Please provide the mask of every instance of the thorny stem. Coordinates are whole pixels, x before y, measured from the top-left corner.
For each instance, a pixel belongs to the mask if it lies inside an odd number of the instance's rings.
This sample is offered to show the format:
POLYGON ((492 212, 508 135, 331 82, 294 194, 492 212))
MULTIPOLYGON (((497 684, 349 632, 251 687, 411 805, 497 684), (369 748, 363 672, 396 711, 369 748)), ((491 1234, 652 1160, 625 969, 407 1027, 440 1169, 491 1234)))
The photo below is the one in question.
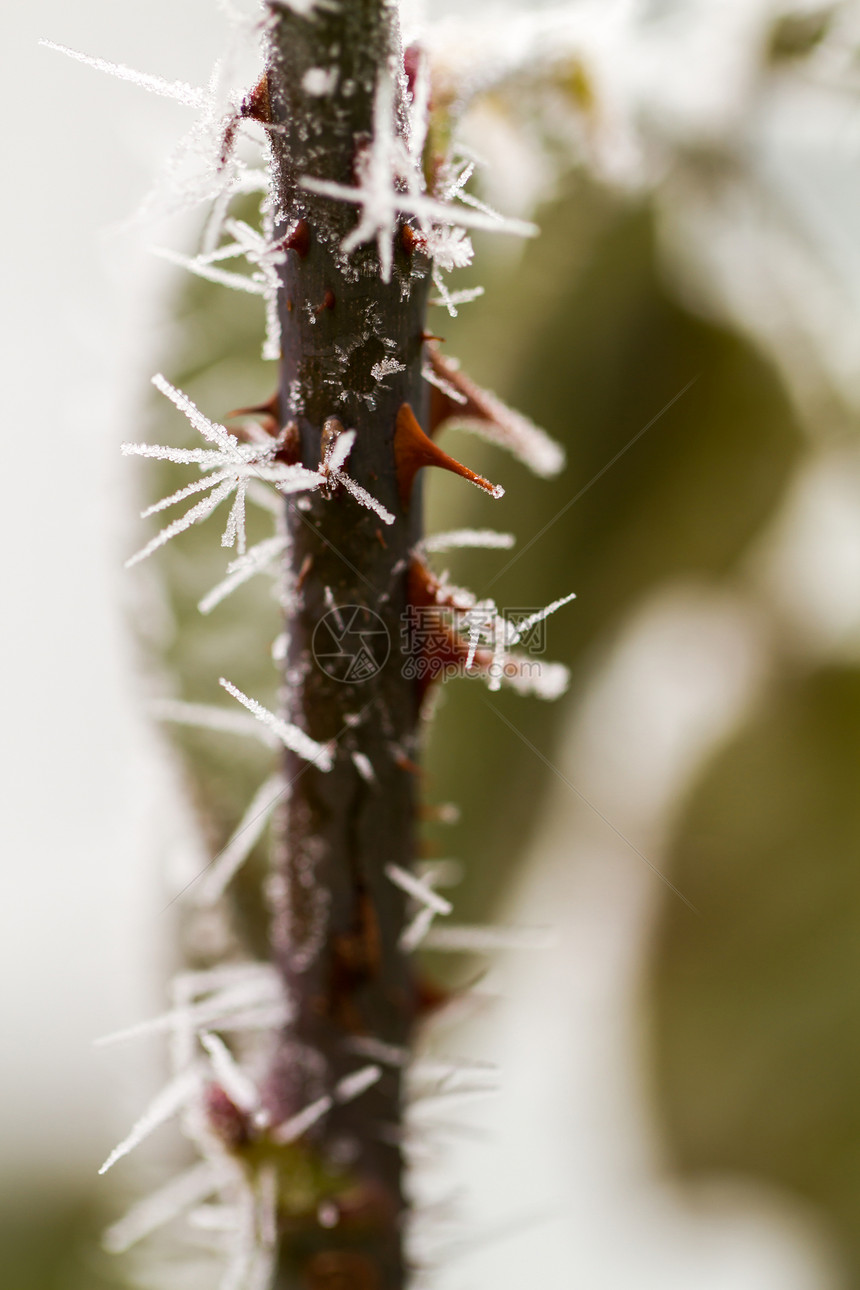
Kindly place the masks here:
MULTIPOLYGON (((396 516, 389 527, 339 487, 326 497, 317 491, 299 505, 288 500, 288 645, 283 686, 283 714, 322 743, 336 740, 335 767, 327 772, 287 752, 286 775, 291 784, 280 822, 273 888, 273 945, 294 1012, 279 1042, 266 1091, 273 1123, 284 1122, 320 1097, 335 1097, 335 1084, 362 1066, 361 1039, 408 1047, 418 1011, 417 988, 407 957, 397 944, 404 925, 406 896, 384 874, 389 864, 410 868, 415 852, 416 787, 413 769, 418 711, 417 683, 402 676, 401 622, 406 607, 408 554, 419 536, 420 504, 417 488, 404 505, 395 472, 394 435, 398 411, 406 402, 426 424, 427 386, 422 377, 423 331, 430 264, 402 235, 395 238, 392 280, 383 282, 377 246, 371 241, 345 256, 340 244, 356 224, 356 208, 310 192, 300 182, 305 174, 347 185, 357 183, 356 161, 372 137, 375 94, 380 76, 392 77, 396 131, 404 130, 405 84, 393 6, 385 0, 344 0, 339 6, 320 6, 309 19, 274 3, 268 74, 276 233, 288 248, 280 274, 278 305, 281 329, 280 422, 298 427, 297 459, 312 469, 320 464, 322 429, 330 417, 358 433, 349 461, 349 474, 396 516), (332 605, 369 607, 385 622, 391 654, 377 675, 353 685, 326 674, 312 656, 313 631, 332 605), (371 370, 386 358, 403 367, 379 379, 371 370), (316 93, 326 74, 334 85, 316 93)), ((350 1180, 342 1203, 317 1224, 279 1232, 278 1289, 401 1290, 406 1274, 402 1244, 404 1210, 400 1070, 388 1064, 377 1083, 352 1101, 337 1102, 306 1136, 323 1169, 350 1180)))

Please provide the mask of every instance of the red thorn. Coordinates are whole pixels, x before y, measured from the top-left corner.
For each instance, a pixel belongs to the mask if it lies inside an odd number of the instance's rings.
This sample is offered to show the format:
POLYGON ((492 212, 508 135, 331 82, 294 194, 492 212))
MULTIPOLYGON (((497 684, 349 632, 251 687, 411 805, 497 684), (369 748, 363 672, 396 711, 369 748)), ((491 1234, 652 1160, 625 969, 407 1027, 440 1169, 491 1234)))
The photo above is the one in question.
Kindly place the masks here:
POLYGON ((334 293, 330 288, 325 291, 322 303, 315 311, 315 316, 318 317, 327 310, 332 310, 335 308, 336 300, 334 293))
POLYGON ((382 548, 386 550, 388 549, 387 544, 384 539, 382 532, 380 528, 376 528, 375 535, 380 544, 382 548))
POLYGON ((404 402, 398 413, 394 441, 395 465, 401 502, 405 509, 409 502, 415 475, 423 466, 435 466, 452 472, 468 480, 497 498, 502 496, 504 491, 500 486, 494 485, 439 449, 421 428, 409 404, 404 402))
MULTIPOLYGON (((468 657, 468 644, 442 619, 430 636, 429 641, 423 643, 419 655, 416 679, 419 707, 423 701, 431 684, 445 674, 446 670, 462 665, 468 657)), ((453 606, 453 602, 440 595, 441 585, 424 563, 414 558, 410 564, 407 576, 407 601, 410 606, 420 610, 442 605, 453 606)))
POLYGON ((311 236, 309 224, 303 219, 299 219, 291 228, 282 240, 281 245, 286 249, 295 251, 302 260, 306 257, 310 249, 311 236))
MULTIPOLYGON (((420 705, 432 683, 444 676, 449 669, 458 669, 466 664, 470 652, 469 643, 441 617, 421 650, 416 682, 420 705)), ((452 595, 443 593, 441 583, 421 560, 412 559, 407 576, 407 603, 418 610, 436 607, 443 607, 466 612, 470 606, 459 603, 452 595)), ((471 669, 473 673, 485 672, 493 663, 493 653, 480 648, 475 651, 471 669)), ((444 806, 438 808, 420 807, 421 817, 427 819, 441 819, 448 808, 444 806)))
POLYGON ((253 90, 244 99, 239 110, 239 115, 244 118, 255 120, 264 124, 271 124, 271 116, 268 77, 264 74, 253 90))
POLYGON ((445 343, 445 338, 432 334, 424 330, 421 335, 422 342, 434 342, 445 343))
POLYGON ((450 418, 475 420, 495 425, 497 421, 497 408, 492 405, 490 397, 461 372, 455 363, 443 356, 435 346, 430 345, 427 352, 432 371, 440 381, 453 388, 461 396, 458 400, 435 385, 431 387, 430 433, 434 434, 445 420, 450 418))

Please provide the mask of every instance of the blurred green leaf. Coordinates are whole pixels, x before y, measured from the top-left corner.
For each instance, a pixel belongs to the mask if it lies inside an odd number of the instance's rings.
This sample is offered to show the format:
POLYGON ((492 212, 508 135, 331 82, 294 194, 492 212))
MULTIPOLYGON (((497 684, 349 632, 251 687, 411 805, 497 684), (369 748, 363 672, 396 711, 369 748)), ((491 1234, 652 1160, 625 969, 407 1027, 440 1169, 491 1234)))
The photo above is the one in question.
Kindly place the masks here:
POLYGON ((804 678, 786 677, 739 736, 714 760, 691 797, 677 833, 668 873, 702 913, 697 919, 668 900, 664 905, 652 970, 653 1051, 658 1107, 676 1161, 685 1171, 740 1171, 784 1187, 826 1209, 836 1223, 853 1267, 853 1284, 860 1283, 860 854, 860 670, 831 669, 804 678))

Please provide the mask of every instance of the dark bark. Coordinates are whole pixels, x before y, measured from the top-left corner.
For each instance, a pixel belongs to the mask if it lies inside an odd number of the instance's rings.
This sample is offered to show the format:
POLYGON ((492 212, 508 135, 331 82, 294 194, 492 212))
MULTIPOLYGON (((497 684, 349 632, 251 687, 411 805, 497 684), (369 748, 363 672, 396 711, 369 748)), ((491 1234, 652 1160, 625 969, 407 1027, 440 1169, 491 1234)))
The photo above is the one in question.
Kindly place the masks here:
MULTIPOLYGON (((358 433, 346 471, 397 517, 389 527, 340 488, 286 505, 292 543, 286 576, 291 592, 282 708, 285 716, 321 742, 336 740, 334 768, 327 772, 288 753, 285 768, 290 787, 280 823, 273 888, 273 944, 295 1014, 280 1039, 267 1091, 276 1124, 294 1115, 362 1066, 361 1039, 408 1048, 417 1012, 417 986, 398 941, 405 921, 405 896, 384 873, 389 862, 411 868, 415 849, 415 748, 418 702, 416 683, 402 675, 401 626, 406 603, 408 554, 419 534, 419 494, 404 506, 399 496, 393 445, 397 411, 407 402, 426 424, 427 387, 421 375, 429 265, 397 235, 390 283, 383 283, 375 241, 345 257, 339 246, 359 218, 358 207, 307 192, 300 184, 303 174, 355 185, 357 156, 372 138, 374 95, 380 72, 394 76, 396 116, 402 130, 405 91, 392 7, 383 0, 342 0, 338 8, 306 18, 274 5, 268 84, 277 234, 287 240, 279 297, 282 344, 280 420, 298 426, 298 460, 312 469, 320 464, 322 427, 332 416, 358 433), (313 658, 313 633, 333 604, 374 611, 387 631, 391 649, 383 667, 361 682, 330 676, 313 658), (331 93, 311 95, 302 87, 309 69, 335 69, 338 78, 331 93), (404 366, 379 382, 370 369, 387 357, 404 366), (355 751, 367 758, 375 778, 369 784, 352 759, 355 751)), ((352 1290, 400 1290, 404 1282, 400 1070, 389 1063, 380 1081, 353 1101, 335 1105, 302 1140, 320 1165, 341 1179, 324 1225, 310 1222, 282 1233, 277 1286, 352 1290)))

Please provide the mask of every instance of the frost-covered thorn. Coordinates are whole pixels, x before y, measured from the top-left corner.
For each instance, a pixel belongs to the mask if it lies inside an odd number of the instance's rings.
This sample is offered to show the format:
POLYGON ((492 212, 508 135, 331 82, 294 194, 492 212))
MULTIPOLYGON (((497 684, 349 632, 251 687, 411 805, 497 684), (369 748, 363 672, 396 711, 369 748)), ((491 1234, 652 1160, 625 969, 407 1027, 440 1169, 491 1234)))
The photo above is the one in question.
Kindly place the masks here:
POLYGON ((264 74, 259 80, 252 91, 248 93, 242 101, 239 108, 239 114, 242 118, 254 120, 260 123, 267 124, 271 122, 271 115, 268 76, 264 74))
POLYGON ((565 464, 565 450, 525 416, 509 408, 493 394, 483 389, 464 375, 454 361, 442 355, 436 345, 427 346, 428 378, 431 374, 430 433, 434 434, 449 420, 460 428, 467 429, 508 450, 540 477, 549 478, 558 474, 565 464))
POLYGON ((249 416, 256 418, 261 425, 273 436, 278 432, 281 422, 279 393, 277 389, 270 399, 262 403, 238 408, 227 413, 226 420, 249 416))
POLYGON ((504 489, 480 476, 441 450, 422 430, 410 405, 404 402, 397 415, 394 443, 395 464, 399 494, 404 507, 408 507, 415 475, 424 466, 435 466, 459 475, 496 498, 504 496, 504 489))

